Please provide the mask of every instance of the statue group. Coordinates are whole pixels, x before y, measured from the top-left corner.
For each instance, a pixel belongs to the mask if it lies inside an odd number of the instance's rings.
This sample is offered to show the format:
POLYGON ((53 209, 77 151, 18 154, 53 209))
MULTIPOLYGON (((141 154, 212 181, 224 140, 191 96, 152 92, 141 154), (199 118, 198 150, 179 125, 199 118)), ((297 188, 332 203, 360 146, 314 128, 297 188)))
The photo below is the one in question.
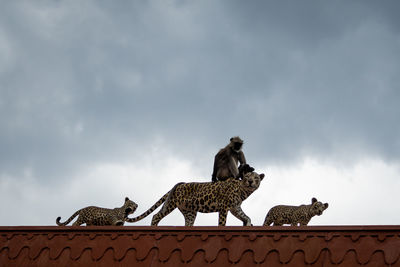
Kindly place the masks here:
MULTIPOLYGON (((161 197, 157 202, 141 215, 133 218, 127 217, 136 210, 137 204, 127 197, 123 206, 119 208, 109 209, 92 206, 81 209, 74 213, 69 219, 62 223, 59 216, 56 221, 57 225, 65 226, 77 216, 79 217, 72 226, 87 225, 122 225, 126 222, 132 223, 141 220, 149 215, 163 204, 159 212, 153 216, 151 225, 157 226, 160 220, 178 208, 185 218, 185 226, 193 226, 197 212, 207 213, 218 212, 219 216, 218 221, 219 226, 225 226, 228 212, 243 222, 243 226, 252 226, 251 220, 241 209, 242 202, 258 189, 265 175, 256 173, 254 168, 247 164, 245 156, 242 150, 244 142, 239 136, 231 137, 228 144, 215 155, 211 182, 203 182, 179 183, 161 197)), ((323 204, 313 197, 311 205, 291 206, 278 205, 272 208, 268 213, 263 226, 288 224, 293 225, 307 225, 311 218, 316 215, 320 215, 328 207, 328 203, 323 204)))

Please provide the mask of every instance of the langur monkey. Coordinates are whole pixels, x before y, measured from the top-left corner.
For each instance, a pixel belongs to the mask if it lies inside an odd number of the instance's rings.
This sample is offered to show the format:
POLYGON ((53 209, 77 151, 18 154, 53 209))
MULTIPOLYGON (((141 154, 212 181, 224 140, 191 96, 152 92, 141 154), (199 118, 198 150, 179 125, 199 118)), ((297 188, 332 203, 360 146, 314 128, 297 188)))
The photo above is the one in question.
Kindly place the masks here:
POLYGON ((239 178, 238 161, 241 165, 246 164, 246 160, 243 152, 242 151, 243 140, 237 136, 231 138, 230 142, 227 146, 223 148, 215 155, 213 171, 212 176, 212 181, 214 182, 219 180, 222 181, 226 180, 228 178, 239 178))

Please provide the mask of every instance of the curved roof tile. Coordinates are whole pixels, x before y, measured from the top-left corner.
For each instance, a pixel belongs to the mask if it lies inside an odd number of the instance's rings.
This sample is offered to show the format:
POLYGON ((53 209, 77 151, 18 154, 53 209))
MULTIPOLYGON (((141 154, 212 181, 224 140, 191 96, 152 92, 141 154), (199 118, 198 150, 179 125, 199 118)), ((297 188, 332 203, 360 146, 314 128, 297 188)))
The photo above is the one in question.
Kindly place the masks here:
POLYGON ((79 266, 86 266, 94 263, 98 266, 107 266, 135 263, 135 266, 200 266, 206 264, 217 266, 226 266, 238 263, 243 266, 251 266, 257 264, 268 264, 268 266, 295 265, 328 266, 332 265, 347 266, 373 265, 380 266, 400 266, 400 226, 320 226, 298 227, 159 227, 60 227, 56 226, 30 227, 0 227, 0 263, 5 266, 58 266, 62 265, 79 266))

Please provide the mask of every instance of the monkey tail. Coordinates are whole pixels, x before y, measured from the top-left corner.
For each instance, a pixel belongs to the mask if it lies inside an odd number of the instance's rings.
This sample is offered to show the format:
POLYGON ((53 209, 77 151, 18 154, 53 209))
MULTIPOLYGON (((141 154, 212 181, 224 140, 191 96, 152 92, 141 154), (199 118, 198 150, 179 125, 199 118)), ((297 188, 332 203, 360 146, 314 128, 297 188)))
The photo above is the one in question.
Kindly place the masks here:
POLYGON ((138 216, 133 218, 129 218, 129 217, 125 219, 126 222, 130 222, 131 223, 136 222, 143 219, 149 215, 162 204, 167 201, 170 197, 171 194, 175 191, 177 186, 184 183, 178 183, 168 192, 164 195, 150 208, 142 214, 138 216))
POLYGON ((67 221, 66 221, 62 223, 61 221, 60 223, 61 217, 57 217, 56 222, 57 225, 61 226, 65 226, 70 222, 78 215, 79 215, 79 214, 81 210, 76 211, 67 221))

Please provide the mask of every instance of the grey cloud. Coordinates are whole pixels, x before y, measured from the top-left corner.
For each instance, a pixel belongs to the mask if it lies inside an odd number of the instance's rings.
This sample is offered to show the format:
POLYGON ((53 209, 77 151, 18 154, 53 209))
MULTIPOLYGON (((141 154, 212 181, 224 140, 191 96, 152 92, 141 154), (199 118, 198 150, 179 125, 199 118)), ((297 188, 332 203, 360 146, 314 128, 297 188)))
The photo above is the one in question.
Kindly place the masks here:
POLYGON ((0 45, 8 59, 7 64, 0 67, 1 105, 1 146, 0 164, 3 172, 15 172, 23 166, 30 166, 42 177, 53 177, 61 170, 65 175, 88 162, 136 160, 148 148, 157 136, 162 136, 173 153, 204 162, 234 134, 245 138, 245 149, 255 161, 290 161, 310 155, 336 160, 344 156, 350 161, 365 154, 376 155, 391 160, 398 160, 400 148, 398 118, 399 86, 398 69, 399 55, 397 18, 393 13, 395 1, 378 7, 372 2, 366 1, 317 3, 313 1, 297 4, 287 1, 256 1, 250 4, 239 1, 220 1, 185 2, 173 1, 135 2, 125 5, 106 2, 37 2, 8 2, 1 12, 0 40, 6 45, 0 45))

